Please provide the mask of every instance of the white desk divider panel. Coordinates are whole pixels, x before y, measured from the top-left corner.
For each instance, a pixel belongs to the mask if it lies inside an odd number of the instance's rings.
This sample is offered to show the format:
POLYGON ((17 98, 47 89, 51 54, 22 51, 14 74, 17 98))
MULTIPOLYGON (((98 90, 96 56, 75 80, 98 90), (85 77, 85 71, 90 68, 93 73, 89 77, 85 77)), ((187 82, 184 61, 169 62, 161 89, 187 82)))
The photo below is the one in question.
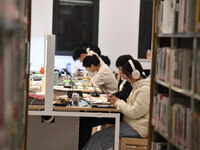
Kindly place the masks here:
POLYGON ((48 35, 46 36, 45 57, 45 68, 44 66, 45 74, 45 92, 45 111, 48 113, 53 111, 53 94, 54 78, 54 65, 55 49, 55 35, 48 35))

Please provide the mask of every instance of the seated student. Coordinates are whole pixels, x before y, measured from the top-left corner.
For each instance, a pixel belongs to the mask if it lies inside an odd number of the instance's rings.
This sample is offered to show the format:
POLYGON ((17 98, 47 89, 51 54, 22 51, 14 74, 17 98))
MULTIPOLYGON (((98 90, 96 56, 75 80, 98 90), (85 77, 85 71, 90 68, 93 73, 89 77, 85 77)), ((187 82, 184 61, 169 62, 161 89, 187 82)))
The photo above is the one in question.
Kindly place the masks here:
POLYGON ((79 60, 80 62, 84 62, 83 61, 86 56, 90 56, 95 55, 99 58, 100 58, 100 62, 104 64, 104 63, 100 57, 99 57, 101 54, 101 52, 99 48, 94 48, 94 50, 92 50, 89 48, 80 47, 76 47, 73 51, 73 55, 72 56, 74 60, 74 61, 79 60))
POLYGON ((101 56, 101 51, 99 47, 97 46, 91 46, 87 48, 87 51, 92 51, 98 54, 98 56, 101 56))
MULTIPOLYGON (((111 103, 120 108, 120 110, 124 115, 123 120, 120 124, 120 137, 127 136, 125 137, 146 138, 148 137, 148 129, 149 115, 150 93, 150 80, 145 78, 147 77, 147 76, 142 67, 140 63, 136 60, 130 60, 122 67, 122 71, 125 76, 126 80, 131 84, 133 88, 131 93, 127 99, 126 102, 123 100, 121 100, 112 95, 110 95, 109 100, 111 103)), ((114 134, 115 128, 113 125, 112 127, 102 130, 96 133, 89 139, 88 143, 84 146, 83 150, 107 150, 107 149, 112 147, 114 143, 114 134)))
MULTIPOLYGON (((90 117, 92 118, 81 117, 79 123, 79 150, 81 150, 85 145, 88 141, 90 137, 92 132, 92 128, 99 125, 108 124, 113 124, 115 123, 115 119, 109 118, 100 118, 90 117)), ((128 82, 126 82, 123 87, 121 91, 116 91, 118 92, 114 93, 115 96, 121 99, 126 100, 130 93, 132 89, 132 87, 130 83, 128 82)), ((124 78, 124 76, 122 72, 122 67, 129 59, 133 60, 132 56, 128 55, 123 55, 119 57, 116 62, 116 67, 117 67, 119 71, 121 76, 124 78)))
POLYGON ((111 63, 109 57, 104 55, 99 56, 101 57, 101 58, 107 66, 110 66, 111 63))
MULTIPOLYGON (((90 56, 95 55, 99 58, 101 64, 105 64, 104 62, 100 57, 101 53, 100 49, 96 46, 91 47, 94 49, 92 51, 90 48, 80 47, 76 47, 73 51, 73 56, 72 56, 74 60, 74 61, 79 60, 80 62, 84 62, 83 61, 86 56, 90 56)), ((96 73, 97 72, 91 73, 93 72, 88 72, 88 76, 89 78, 93 77, 96 73)))
MULTIPOLYGON (((132 87, 130 83, 127 81, 126 81, 123 86, 122 89, 115 93, 113 95, 120 99, 124 100, 125 101, 128 97, 131 91, 132 91, 132 87)), ((120 55, 116 61, 116 66, 118 69, 120 75, 124 80, 125 78, 125 77, 123 73, 122 72, 122 67, 126 62, 127 64, 128 60, 133 60, 133 57, 130 55, 121 55, 121 57, 120 55)))
POLYGON ((93 55, 94 56, 86 56, 83 61, 83 65, 86 69, 87 71, 92 72, 97 72, 95 76, 94 76, 90 79, 90 83, 93 85, 98 85, 102 91, 104 93, 108 94, 112 94, 116 92, 117 90, 117 83, 116 79, 114 75, 108 66, 104 64, 105 65, 100 64, 100 61, 97 56, 93 55))
POLYGON ((77 60, 81 61, 79 62, 83 62, 83 61, 86 56, 90 56, 95 55, 100 59, 100 63, 103 64, 108 64, 106 65, 110 66, 110 62, 111 64, 109 57, 104 55, 101 55, 101 51, 98 46, 94 46, 86 48, 84 47, 76 47, 73 52, 73 57, 74 61, 77 60))

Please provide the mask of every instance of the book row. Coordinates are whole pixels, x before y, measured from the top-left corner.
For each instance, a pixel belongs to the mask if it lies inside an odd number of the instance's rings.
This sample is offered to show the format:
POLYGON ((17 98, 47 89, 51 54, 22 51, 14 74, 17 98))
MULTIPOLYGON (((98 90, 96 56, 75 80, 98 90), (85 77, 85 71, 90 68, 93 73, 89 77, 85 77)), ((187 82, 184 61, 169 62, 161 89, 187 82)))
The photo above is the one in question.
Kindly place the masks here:
POLYGON ((191 109, 184 106, 180 104, 174 104, 172 107, 172 128, 171 137, 173 142, 182 147, 189 149, 191 145, 191 134, 192 130, 191 129, 192 117, 192 113, 191 109))
POLYGON ((157 33, 182 33, 187 32, 187 33, 196 31, 197 33, 199 30, 199 25, 198 25, 200 20, 197 19, 197 17, 195 21, 195 14, 198 18, 199 14, 199 5, 196 6, 196 1, 194 0, 166 0, 162 1, 159 1, 159 3, 157 6, 157 15, 157 33), (196 28, 194 27, 197 26, 196 28))
POLYGON ((163 94, 159 94, 159 92, 155 97, 154 95, 153 105, 154 107, 152 115, 152 124, 155 128, 163 133, 167 136, 168 136, 168 105, 169 99, 168 95, 163 94))
MULTIPOLYGON (((174 104, 169 110, 169 98, 167 94, 162 94, 158 93, 155 97, 154 95, 153 105, 154 107, 152 115, 152 124, 155 128, 155 129, 159 131, 163 134, 172 139, 173 143, 178 145, 184 148, 190 148, 191 138, 191 132, 192 114, 191 109, 184 106, 185 105, 178 104, 174 104), (170 128, 168 121, 172 122, 171 123, 170 128), (168 113, 170 109, 171 113, 168 113), (170 133, 170 135, 167 134, 170 133)), ((200 114, 198 119, 199 123, 200 123, 200 114)), ((199 139, 200 135, 195 136, 199 139)), ((200 124, 196 124, 199 128, 200 124)), ((199 130, 198 131, 200 134, 199 130)))
POLYGON ((196 84, 195 88, 197 90, 195 92, 199 94, 200 94, 200 51, 199 49, 197 56, 197 60, 196 63, 197 61, 196 65, 195 69, 196 67, 196 75, 195 77, 196 79, 195 78, 196 84))
POLYGON ((194 126, 194 150, 200 150, 200 141, 199 143, 200 139, 200 113, 196 112, 194 114, 194 120, 193 118, 194 126))
POLYGON ((190 78, 192 75, 192 50, 190 49, 182 48, 176 49, 172 49, 168 47, 164 47, 162 48, 158 48, 157 50, 157 54, 156 59, 157 57, 156 64, 156 78, 161 80, 167 83, 171 83, 171 85, 181 88, 189 90, 191 89, 191 78, 190 78))

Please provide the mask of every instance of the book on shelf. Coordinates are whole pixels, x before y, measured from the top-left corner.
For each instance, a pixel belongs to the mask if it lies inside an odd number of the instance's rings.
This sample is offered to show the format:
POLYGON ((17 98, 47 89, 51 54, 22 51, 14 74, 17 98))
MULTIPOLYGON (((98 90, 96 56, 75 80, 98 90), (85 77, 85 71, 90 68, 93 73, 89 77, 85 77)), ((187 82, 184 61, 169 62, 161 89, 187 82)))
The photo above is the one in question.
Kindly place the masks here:
POLYGON ((185 5, 185 0, 179 0, 179 5, 178 3, 179 7, 179 11, 178 9, 179 13, 178 20, 178 33, 181 33, 183 31, 184 19, 184 5, 185 7, 184 3, 185 5))
POLYGON ((173 0, 165 0, 163 3, 163 13, 162 28, 162 33, 173 33, 173 25, 174 11, 173 13, 174 9, 173 0))
POLYGON ((179 0, 179 8, 178 25, 178 33, 185 33, 185 32, 187 33, 194 32, 195 22, 194 24, 195 18, 192 16, 195 16, 195 8, 194 10, 195 4, 195 0, 179 0))
POLYGON ((174 86, 185 89, 190 90, 191 84, 191 79, 192 63, 192 50, 184 48, 180 48, 182 49, 174 49, 171 51, 170 60, 170 83, 174 86))
POLYGON ((194 135, 194 150, 200 150, 200 142, 197 141, 200 141, 200 113, 198 112, 194 112, 193 117, 193 121, 194 135))
POLYGON ((154 32, 158 33, 162 33, 162 29, 161 31, 162 27, 163 13, 163 1, 161 1, 160 1, 158 6, 157 4, 157 10, 158 12, 156 18, 156 31, 154 32))
POLYGON ((172 107, 172 128, 171 133, 172 137, 171 137, 175 144, 176 144, 182 147, 187 148, 189 149, 191 144, 191 110, 190 108, 186 108, 184 105, 178 104, 174 104, 172 107))
MULTIPOLYGON (((156 28, 158 33, 168 34, 175 33, 189 33, 194 32, 195 28, 195 18, 192 16, 195 16, 195 9, 194 9, 196 5, 195 4, 195 0, 166 0, 159 2, 159 4, 157 7, 158 12, 157 19, 157 28, 156 28)), ((196 18, 196 22, 199 22, 198 18, 197 20, 196 18)), ((196 23, 196 28, 198 25, 198 23, 196 23)))
POLYGON ((200 0, 197 0, 196 11, 195 25, 195 32, 199 32, 200 26, 200 0))
POLYGON ((178 60, 177 59, 177 64, 178 66, 175 71, 177 72, 177 76, 174 77, 175 79, 179 81, 177 86, 184 89, 188 89, 189 90, 191 86, 191 80, 190 76, 191 77, 192 70, 191 66, 192 68, 192 50, 190 49, 177 49, 177 53, 175 53, 179 56, 176 56, 178 60))
POLYGON ((156 58, 156 78, 165 82, 168 83, 170 82, 172 85, 177 87, 189 90, 191 86, 191 78, 188 78, 191 76, 192 56, 192 50, 184 48, 174 49, 172 49, 168 47, 164 47, 162 48, 158 48, 156 58))
POLYGON ((152 118, 152 126, 153 124, 155 128, 163 133, 167 136, 168 130, 168 105, 169 99, 168 95, 164 94, 159 94, 158 92, 158 94, 154 96, 153 105, 154 106, 152 118))
POLYGON ((184 32, 185 32, 189 33, 194 32, 195 28, 195 17, 192 16, 195 16, 195 9, 194 9, 196 5, 195 4, 195 0, 186 0, 186 4, 185 2, 186 7, 184 8, 186 8, 185 13, 186 11, 185 16, 184 28, 184 32))
POLYGON ((174 13, 174 21, 173 19, 174 23, 174 33, 177 33, 178 31, 178 23, 179 9, 179 0, 174 0, 174 3, 173 4, 175 8, 174 13))
POLYGON ((156 68, 156 72, 157 70, 156 74, 157 78, 161 80, 166 82, 167 83, 169 82, 169 78, 170 66, 170 53, 171 49, 169 47, 165 47, 163 48, 158 48, 157 53, 156 68))
POLYGON ((196 88, 195 93, 200 94, 200 51, 199 49, 197 56, 197 60, 195 72, 196 72, 195 74, 196 78, 195 76, 196 79, 196 83, 195 81, 196 85, 196 88))
POLYGON ((157 24, 156 31, 158 33, 164 33, 162 34, 169 33, 173 33, 174 31, 174 17, 175 5, 173 4, 173 0, 166 0, 164 1, 160 1, 158 7, 157 6, 158 14, 158 15, 156 19, 157 24))

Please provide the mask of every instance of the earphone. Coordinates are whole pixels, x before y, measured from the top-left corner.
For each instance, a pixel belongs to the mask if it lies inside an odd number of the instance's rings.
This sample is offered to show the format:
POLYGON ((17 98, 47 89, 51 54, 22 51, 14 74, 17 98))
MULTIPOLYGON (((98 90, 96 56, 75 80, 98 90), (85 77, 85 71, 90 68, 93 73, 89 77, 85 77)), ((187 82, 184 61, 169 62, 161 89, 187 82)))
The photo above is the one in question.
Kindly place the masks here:
POLYGON ((89 46, 86 50, 86 51, 88 54, 90 50, 89 46))
POLYGON ((140 72, 137 70, 136 69, 131 59, 127 61, 130 63, 128 64, 130 64, 132 69, 133 69, 132 73, 132 77, 135 79, 139 79, 140 76, 140 72))

